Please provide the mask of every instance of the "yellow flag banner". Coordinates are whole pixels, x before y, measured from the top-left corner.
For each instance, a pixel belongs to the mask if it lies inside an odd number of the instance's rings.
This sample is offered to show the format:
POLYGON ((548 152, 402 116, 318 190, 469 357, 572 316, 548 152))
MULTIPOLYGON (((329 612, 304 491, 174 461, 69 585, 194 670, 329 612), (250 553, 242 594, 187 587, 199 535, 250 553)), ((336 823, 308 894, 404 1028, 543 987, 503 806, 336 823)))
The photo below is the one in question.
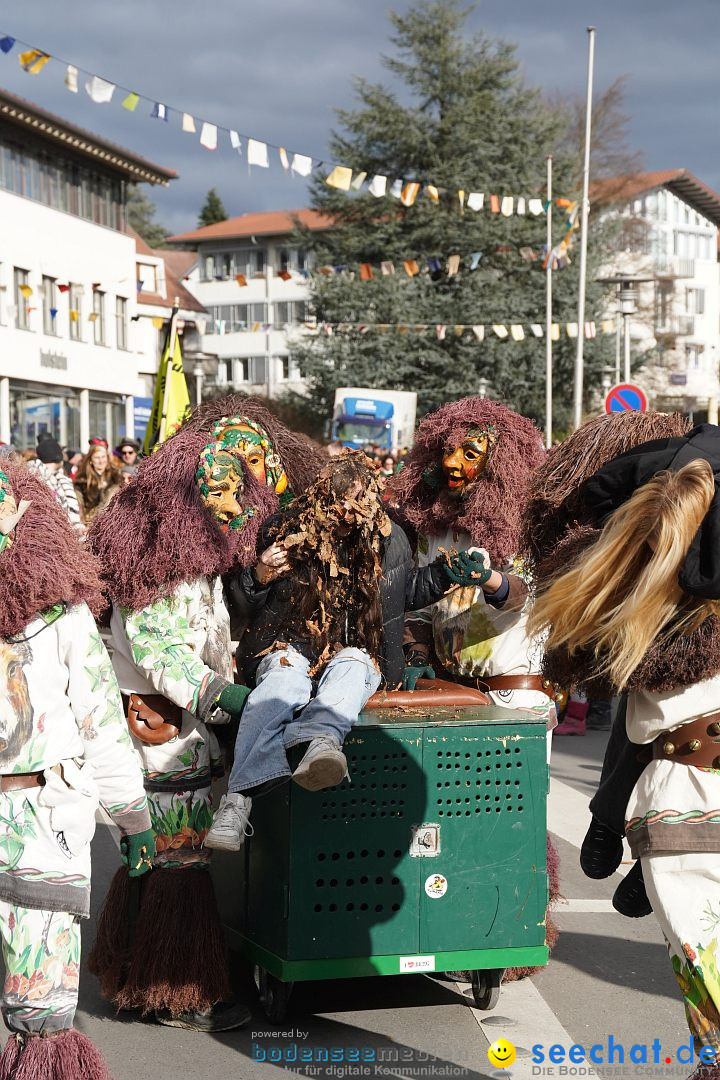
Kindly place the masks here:
POLYGON ((159 364, 151 414, 147 428, 144 443, 144 453, 148 454, 161 444, 177 430, 190 412, 190 400, 183 367, 183 361, 179 337, 176 330, 176 312, 173 312, 164 348, 159 364))

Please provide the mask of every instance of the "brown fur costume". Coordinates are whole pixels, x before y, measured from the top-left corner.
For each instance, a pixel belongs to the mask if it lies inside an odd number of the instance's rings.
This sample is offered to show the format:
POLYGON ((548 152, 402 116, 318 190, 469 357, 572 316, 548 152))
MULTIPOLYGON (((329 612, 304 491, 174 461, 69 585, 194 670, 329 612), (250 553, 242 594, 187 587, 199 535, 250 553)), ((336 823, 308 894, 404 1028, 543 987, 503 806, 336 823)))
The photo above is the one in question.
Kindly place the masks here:
POLYGON ((536 566, 551 555, 554 548, 565 532, 574 522, 583 520, 582 507, 578 499, 578 490, 586 480, 610 460, 644 442, 654 439, 686 435, 691 427, 689 420, 680 413, 665 414, 651 411, 646 413, 632 412, 600 416, 587 422, 559 445, 552 448, 532 478, 527 507, 523 516, 521 548, 523 554, 536 566))
POLYGON ((86 547, 81 544, 50 489, 19 460, 5 457, 0 468, 7 476, 16 501, 29 500, 31 504, 16 526, 11 546, 0 554, 0 639, 18 635, 38 613, 60 601, 70 605, 84 603, 97 615, 103 608, 102 592, 97 563, 86 547))
POLYGON ((518 552, 521 518, 532 473, 542 462, 544 454, 540 432, 530 420, 512 411, 499 402, 473 395, 450 403, 423 418, 418 428, 413 449, 407 457, 403 469, 389 481, 388 488, 402 515, 415 529, 427 535, 437 535, 452 527, 469 533, 473 542, 487 549, 493 563, 504 563, 518 552), (443 454, 461 444, 469 429, 484 428, 491 425, 495 427, 497 439, 485 468, 476 482, 470 487, 466 498, 455 499, 447 489, 441 466, 443 454))

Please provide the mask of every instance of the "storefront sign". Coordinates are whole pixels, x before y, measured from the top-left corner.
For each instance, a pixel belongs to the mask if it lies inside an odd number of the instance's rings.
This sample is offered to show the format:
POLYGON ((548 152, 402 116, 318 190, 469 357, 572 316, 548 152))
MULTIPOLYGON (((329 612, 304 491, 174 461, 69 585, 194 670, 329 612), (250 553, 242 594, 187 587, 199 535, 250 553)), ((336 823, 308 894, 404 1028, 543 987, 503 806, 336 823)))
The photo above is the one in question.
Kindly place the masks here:
POLYGON ((66 355, 54 352, 48 352, 40 351, 40 367, 62 370, 67 370, 68 366, 68 360, 66 355))

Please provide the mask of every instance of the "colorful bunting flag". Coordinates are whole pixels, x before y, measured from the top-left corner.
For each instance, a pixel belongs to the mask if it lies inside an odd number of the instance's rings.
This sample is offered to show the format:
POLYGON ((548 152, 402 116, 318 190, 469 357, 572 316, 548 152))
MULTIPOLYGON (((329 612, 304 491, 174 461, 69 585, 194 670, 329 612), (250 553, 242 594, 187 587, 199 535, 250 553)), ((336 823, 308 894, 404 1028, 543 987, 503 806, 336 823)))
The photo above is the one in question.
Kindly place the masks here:
POLYGON ((428 184, 425 188, 425 192, 433 203, 435 204, 439 203, 439 192, 437 187, 433 185, 428 184))
POLYGON ((468 208, 474 211, 478 211, 482 209, 484 204, 484 193, 472 192, 468 195, 467 204, 468 208))
POLYGON ((280 278, 281 280, 286 281, 291 280, 292 276, 291 273, 285 270, 278 271, 276 276, 280 278))
POLYGON ((206 149, 212 151, 217 150, 217 127, 207 122, 203 122, 200 137, 200 144, 206 149))
POLYGON ((519 216, 525 215, 526 211, 526 201, 524 197, 518 197, 517 201, 516 212, 519 216))
POLYGON ((359 264, 359 276, 361 280, 366 281, 371 280, 374 276, 372 268, 370 264, 366 263, 359 264))
POLYGON ((448 256, 446 271, 448 276, 451 277, 456 275, 460 266, 460 256, 456 254, 448 256))
POLYGON ((290 164, 287 152, 284 147, 278 147, 278 154, 281 165, 286 173, 290 168, 290 164))
POLYGON ((21 284, 19 287, 19 291, 24 298, 27 299, 33 294, 33 289, 29 285, 25 284, 21 284))
POLYGON ((531 331, 536 338, 540 338, 543 337, 543 326, 537 323, 533 323, 530 327, 531 331))
POLYGON ((88 321, 93 322, 97 321, 98 317, 98 312, 93 311, 89 313, 88 317, 88 321))
POLYGON ((447 327, 443 324, 437 324, 435 328, 437 340, 441 341, 445 339, 447 327))
POLYGON ((493 324, 492 328, 497 337, 501 339, 505 339, 508 335, 508 331, 506 326, 501 324, 493 324))
POLYGON ((339 190, 346 191, 350 190, 352 178, 352 169, 342 166, 335 166, 331 172, 326 178, 326 184, 339 190))
POLYGON ((490 194, 490 208, 492 213, 500 213, 500 205, 498 196, 495 194, 490 194))
POLYGON ((295 153, 291 163, 291 171, 300 176, 306 177, 310 175, 312 171, 312 159, 307 156, 295 153))
POLYGON ((391 261, 384 261, 380 265, 382 274, 386 276, 395 275, 395 270, 394 263, 391 261))
POLYGON ((524 340, 525 336, 524 330, 522 324, 512 324, 510 327, 510 335, 514 341, 519 341, 524 340))
POLYGON ((405 207, 411 207, 414 203, 420 190, 420 184, 416 182, 408 182, 403 187, 401 193, 401 201, 405 207))
POLYGON ((514 204, 514 200, 512 196, 504 196, 501 203, 501 214, 506 217, 512 216, 514 204))
POLYGON ((573 322, 566 323, 566 332, 568 337, 572 338, 576 338, 578 335, 578 324, 573 322))
POLYGON ((475 335, 476 339, 480 342, 484 340, 485 333, 485 329, 484 325, 478 324, 480 325, 473 325, 472 330, 475 335))
POLYGON ((74 309, 69 309, 69 315, 70 321, 75 322, 79 319, 79 314, 78 310, 74 309))
POLYGON ((36 74, 40 72, 45 65, 50 60, 50 55, 38 49, 30 49, 18 55, 20 65, 27 73, 36 74))
POLYGON ((78 68, 68 63, 66 70, 64 85, 69 92, 78 93, 78 68))
POLYGON ((151 115, 152 118, 156 118, 165 122, 168 122, 168 110, 165 104, 159 102, 155 102, 151 115))
POLYGON ((3 36, 0 40, 0 51, 6 54, 10 52, 14 45, 16 40, 12 37, 8 36, 3 36))
POLYGON ((188 133, 196 133, 196 127, 194 117, 190 114, 183 111, 181 127, 182 131, 188 133))
POLYGON ((52 320, 56 318, 58 312, 57 308, 52 307, 49 309, 49 313, 52 320))
POLYGON ((537 198, 531 198, 528 202, 528 211, 533 215, 537 216, 543 213, 543 204, 541 199, 537 198))
POLYGON ((352 189, 358 191, 362 186, 367 177, 367 172, 361 171, 355 175, 352 181, 351 185, 352 189))
POLYGON ((248 166, 255 165, 259 167, 268 168, 269 164, 267 149, 267 145, 263 142, 253 139, 248 139, 247 154, 248 166))
POLYGON ((139 94, 130 91, 121 103, 123 108, 130 112, 134 112, 139 102, 139 94))
POLYGON ((109 82, 95 75, 86 81, 85 86, 87 92, 91 99, 96 103, 109 103, 113 96, 115 89, 115 84, 109 82))
POLYGON ((378 198, 383 196, 386 194, 387 182, 387 176, 375 175, 369 185, 368 188, 369 193, 378 198))
POLYGON ((411 278, 415 276, 419 273, 419 267, 417 261, 413 259, 409 260, 405 260, 403 264, 406 274, 411 278))
POLYGON ((230 130, 230 141, 232 149, 236 151, 240 155, 242 152, 242 146, 241 139, 237 131, 233 130, 230 130))
POLYGON ((403 181, 400 179, 396 179, 393 183, 390 190, 390 195, 398 199, 402 198, 403 185, 403 181))
POLYGON ((58 284, 57 287, 58 291, 63 294, 69 291, 71 285, 67 284, 58 284))
POLYGON ((144 284, 144 280, 137 280, 137 291, 139 292, 143 291, 144 284))
POLYGON ((470 271, 474 271, 477 269, 482 258, 482 252, 475 252, 471 254, 470 271))

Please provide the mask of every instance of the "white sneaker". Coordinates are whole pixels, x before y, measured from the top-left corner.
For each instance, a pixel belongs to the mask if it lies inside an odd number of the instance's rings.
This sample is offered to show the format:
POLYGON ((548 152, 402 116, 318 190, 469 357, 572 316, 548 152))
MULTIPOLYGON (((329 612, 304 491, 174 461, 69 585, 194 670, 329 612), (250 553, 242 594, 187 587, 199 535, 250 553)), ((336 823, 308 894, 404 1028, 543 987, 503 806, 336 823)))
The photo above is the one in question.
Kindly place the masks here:
POLYGON ((339 785, 348 774, 346 758, 337 739, 333 736, 322 736, 312 739, 306 752, 293 774, 292 779, 300 786, 306 790, 314 792, 339 785))
POLYGON ((252 805, 251 798, 238 793, 228 793, 222 797, 219 807, 214 816, 213 823, 204 840, 204 847, 229 851, 240 851, 246 837, 252 836, 254 831, 249 822, 252 805))

